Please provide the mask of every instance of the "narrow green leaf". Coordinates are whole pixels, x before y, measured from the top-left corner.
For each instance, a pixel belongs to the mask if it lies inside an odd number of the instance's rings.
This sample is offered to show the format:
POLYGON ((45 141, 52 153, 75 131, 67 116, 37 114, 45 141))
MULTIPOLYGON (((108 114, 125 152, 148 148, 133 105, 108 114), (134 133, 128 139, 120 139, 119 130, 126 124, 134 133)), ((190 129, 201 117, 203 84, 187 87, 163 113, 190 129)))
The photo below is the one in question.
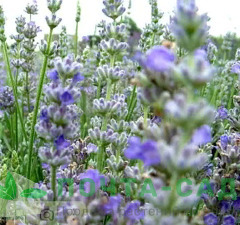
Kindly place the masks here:
POLYGON ((44 191, 39 189, 33 188, 29 188, 31 189, 27 189, 20 193, 21 198, 22 197, 29 198, 38 199, 43 197, 48 193, 44 191))

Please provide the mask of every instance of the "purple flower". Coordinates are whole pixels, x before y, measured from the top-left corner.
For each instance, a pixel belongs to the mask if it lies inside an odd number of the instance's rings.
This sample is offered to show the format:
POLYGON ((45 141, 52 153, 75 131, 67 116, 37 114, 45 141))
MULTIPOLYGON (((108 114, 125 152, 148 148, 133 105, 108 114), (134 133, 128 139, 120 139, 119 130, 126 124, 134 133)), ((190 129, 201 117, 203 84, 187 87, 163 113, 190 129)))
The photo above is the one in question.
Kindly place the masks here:
POLYGON ((233 203, 233 209, 236 211, 240 212, 240 197, 238 197, 237 200, 236 199, 233 203))
POLYGON ((61 139, 57 141, 59 145, 60 146, 55 146, 58 148, 56 149, 52 148, 49 146, 44 147, 40 147, 39 152, 39 156, 42 161, 52 166, 53 166, 57 167, 62 165, 69 164, 71 161, 71 153, 70 155, 68 149, 63 146, 67 146, 67 144, 64 139, 64 141, 61 140, 61 139), (62 144, 60 143, 63 142, 62 144))
POLYGON ((49 118, 48 119, 48 114, 47 109, 43 109, 40 114, 40 119, 44 121, 48 122, 49 118))
POLYGON ((204 125, 199 128, 200 129, 195 130, 195 131, 192 137, 192 143, 197 145, 201 145, 206 144, 212 141, 211 130, 211 129, 208 125, 204 125))
POLYGON ((145 166, 147 166, 156 165, 160 163, 160 156, 158 152, 157 144, 155 141, 151 140, 149 140, 143 143, 141 143, 140 138, 136 137, 131 137, 129 141, 129 145, 128 147, 125 151, 125 156, 130 159, 139 159, 143 161, 145 166))
POLYGON ((89 42, 90 39, 89 36, 83 36, 82 39, 83 42, 89 42))
POLYGON ((155 46, 154 48, 150 49, 147 53, 146 59, 145 59, 143 63, 146 68, 153 71, 158 72, 165 72, 169 70, 173 65, 175 58, 174 54, 167 48, 163 46, 155 46))
POLYGON ((48 72, 48 78, 55 81, 59 79, 59 75, 57 71, 55 69, 48 72))
POLYGON ((221 201, 220 204, 221 214, 226 214, 231 208, 231 202, 227 201, 223 200, 225 201, 221 201))
POLYGON ((106 203, 103 207, 104 212, 107 214, 109 214, 116 215, 119 207, 121 203, 122 200, 121 195, 116 195, 118 196, 111 196, 109 199, 108 203, 106 203))
POLYGON ((204 216, 204 221, 205 225, 217 225, 218 223, 218 218, 214 213, 210 213, 204 216))
POLYGON ((74 75, 72 82, 75 83, 79 82, 80 81, 84 80, 84 75, 83 77, 79 71, 78 73, 74 75))
POLYGON ((171 23, 170 28, 172 32, 175 37, 178 44, 183 47, 187 50, 191 52, 200 47, 206 42, 207 37, 209 28, 207 25, 208 18, 206 14, 202 15, 198 14, 198 9, 195 3, 195 0, 190 0, 186 1, 178 0, 177 3, 177 8, 175 12, 175 16, 171 18, 171 23))
POLYGON ((240 64, 238 63, 237 63, 233 65, 231 69, 231 72, 234 73, 239 74, 240 76, 240 64))
POLYGON ((87 148, 87 152, 88 154, 95 153, 98 151, 98 147, 95 145, 91 143, 89 143, 86 148, 87 148))
MULTIPOLYGON (((95 185, 95 188, 98 189, 101 187, 101 179, 104 179, 105 178, 104 175, 100 174, 98 170, 90 169, 88 170, 84 173, 80 174, 78 177, 79 180, 85 179, 87 178, 93 180, 95 185)), ((88 194, 90 191, 90 183, 88 182, 86 182, 82 188, 84 188, 84 189, 88 194)))
POLYGON ((220 137, 221 148, 222 147, 224 149, 226 149, 227 146, 230 138, 226 135, 224 135, 220 137))
POLYGON ((50 166, 46 163, 42 163, 42 168, 45 169, 49 170, 50 168, 50 166))
POLYGON ((128 203, 125 208, 124 215, 124 217, 131 221, 132 223, 135 222, 136 222, 144 218, 144 211, 140 209, 140 202, 138 201, 133 201, 135 202, 128 203))
POLYGON ((60 100, 63 105, 69 105, 74 103, 74 99, 72 95, 67 91, 66 91, 60 96, 60 100))
POLYGON ((204 167, 205 175, 209 177, 210 176, 212 175, 213 171, 213 165, 214 164, 210 163, 205 166, 204 167))
POLYGON ((223 221, 222 225, 235 225, 235 219, 232 215, 228 215, 223 218, 223 221))
POLYGON ((162 118, 158 116, 154 116, 151 120, 151 122, 158 124, 160 124, 162 122, 162 118))
POLYGON ((228 110, 222 106, 221 105, 218 109, 216 117, 218 119, 227 119, 228 117, 228 110))
POLYGON ((205 59, 205 63, 207 63, 209 65, 206 51, 201 49, 197 49, 194 53, 194 56, 197 57, 204 59, 205 59))
POLYGON ((70 145, 69 141, 65 140, 64 135, 62 135, 58 137, 59 138, 55 140, 54 143, 55 146, 57 150, 61 150, 66 148, 70 146, 70 145))

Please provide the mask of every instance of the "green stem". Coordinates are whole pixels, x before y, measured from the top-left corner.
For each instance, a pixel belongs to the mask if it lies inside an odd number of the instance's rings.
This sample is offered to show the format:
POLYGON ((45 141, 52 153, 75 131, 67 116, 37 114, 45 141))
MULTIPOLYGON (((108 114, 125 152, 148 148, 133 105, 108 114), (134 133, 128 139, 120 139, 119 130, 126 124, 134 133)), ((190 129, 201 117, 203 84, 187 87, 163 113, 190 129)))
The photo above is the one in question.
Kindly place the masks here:
POLYGON ((50 34, 48 39, 47 54, 45 55, 43 65, 41 71, 38 87, 36 100, 34 109, 33 118, 31 129, 29 146, 28 161, 27 178, 30 179, 30 175, 31 171, 32 157, 34 141, 35 127, 37 120, 38 111, 40 102, 44 80, 47 67, 48 60, 49 56, 50 49, 52 38, 53 33, 53 29, 50 29, 50 34))
POLYGON ((117 148, 116 151, 116 162, 119 163, 121 154, 121 152, 120 148, 117 148))
POLYGON ((16 111, 15 113, 15 140, 16 138, 15 143, 16 145, 15 146, 17 153, 18 151, 18 115, 16 111))
POLYGON ((15 142, 14 127, 14 120, 13 115, 10 115, 10 119, 11 125, 10 126, 11 130, 10 128, 11 135, 12 139, 11 137, 12 141, 11 139, 11 145, 14 150, 15 142))
POLYGON ((18 101, 18 97, 17 90, 14 80, 11 70, 10 66, 10 62, 7 51, 6 42, 2 42, 3 47, 4 57, 6 61, 6 64, 7 72, 10 78, 12 87, 13 89, 13 93, 14 95, 16 108, 18 113, 22 130, 25 141, 29 140, 27 139, 27 135, 25 129, 24 122, 23 124, 23 119, 19 105, 18 101))
POLYGON ((109 119, 109 115, 107 114, 104 118, 101 130, 104 131, 108 130, 107 129, 108 119, 109 119))
POLYGON ((179 174, 175 173, 172 175, 171 182, 171 189, 172 187, 171 193, 169 199, 169 203, 167 209, 167 213, 166 211, 167 215, 169 212, 172 213, 174 208, 174 206, 176 202, 177 193, 176 192, 176 188, 178 179, 178 175, 179 174))
POLYGON ((101 80, 100 77, 98 81, 97 94, 97 99, 99 99, 101 94, 101 80))
POLYGON ((101 145, 99 149, 97 160, 97 168, 100 173, 102 172, 104 165, 104 157, 105 149, 103 145, 101 145))
POLYGON ((75 37, 75 59, 77 57, 78 53, 78 27, 79 23, 77 21, 76 23, 75 37))
POLYGON ((155 41, 155 33, 153 33, 152 39, 152 43, 151 44, 153 48, 155 41))
POLYGON ((27 100, 28 113, 30 113, 30 100, 29 85, 29 74, 27 71, 26 76, 26 86, 27 100))
MULTIPOLYGON (((16 110, 15 115, 15 133, 16 137, 15 135, 16 140, 15 144, 16 142, 16 148, 15 146, 17 153, 18 151, 18 114, 16 110)), ((18 84, 18 80, 19 70, 17 67, 17 74, 16 72, 15 83, 17 87, 18 84)), ((19 48, 19 43, 18 45, 18 50, 19 48)))
POLYGON ((147 125, 147 121, 148 117, 149 107, 148 106, 144 106, 144 124, 145 128, 147 125))
POLYGON ((230 94, 227 108, 229 110, 232 108, 233 98, 235 91, 235 87, 236 77, 234 77, 234 80, 233 85, 232 85, 230 94))
POLYGON ((215 86, 214 91, 212 97, 210 101, 210 105, 211 104, 214 106, 216 106, 216 99, 218 91, 218 90, 215 86))
POLYGON ((85 125, 87 121, 87 114, 86 110, 87 106, 87 99, 86 92, 84 90, 80 93, 82 93, 81 106, 81 110, 82 108, 83 113, 81 117, 81 137, 84 138, 85 138, 85 125))
POLYGON ((111 96, 112 82, 110 78, 108 78, 107 85, 107 89, 106 100, 110 100, 111 96))
POLYGON ((128 113, 126 117, 126 120, 129 121, 131 116, 130 112, 131 114, 132 103, 133 105, 134 101, 136 94, 136 86, 135 84, 131 94, 129 107, 128 108, 128 113))
POLYGON ((56 184, 56 168, 55 166, 51 166, 51 188, 53 192, 53 201, 56 201, 57 199, 56 184))

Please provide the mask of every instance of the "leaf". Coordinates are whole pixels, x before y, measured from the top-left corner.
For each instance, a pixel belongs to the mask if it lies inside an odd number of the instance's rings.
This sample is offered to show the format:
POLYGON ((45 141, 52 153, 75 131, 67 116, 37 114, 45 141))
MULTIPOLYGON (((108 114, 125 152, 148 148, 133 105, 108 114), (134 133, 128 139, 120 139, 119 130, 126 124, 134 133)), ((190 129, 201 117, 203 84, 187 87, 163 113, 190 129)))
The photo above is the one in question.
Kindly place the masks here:
POLYGON ((29 188, 31 189, 27 189, 21 192, 20 195, 22 197, 29 198, 38 199, 44 197, 47 193, 47 192, 40 189, 34 188, 29 188))
POLYGON ((9 172, 8 172, 5 183, 5 187, 4 187, 0 185, 0 198, 7 200, 14 200, 16 198, 17 194, 17 187, 14 179, 11 173, 9 172))

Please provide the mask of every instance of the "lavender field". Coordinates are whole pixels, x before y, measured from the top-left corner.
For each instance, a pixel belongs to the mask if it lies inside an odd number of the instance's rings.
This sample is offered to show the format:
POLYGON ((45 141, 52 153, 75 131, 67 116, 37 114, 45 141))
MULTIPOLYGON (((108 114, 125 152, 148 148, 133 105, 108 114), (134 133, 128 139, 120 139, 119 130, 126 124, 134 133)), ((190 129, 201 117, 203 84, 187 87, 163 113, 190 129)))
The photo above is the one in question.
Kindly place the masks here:
POLYGON ((240 225, 240 75, 240 40, 235 33, 228 33, 222 37, 215 37, 210 34, 209 18, 207 14, 200 14, 194 0, 177 0, 173 15, 169 19, 169 23, 163 23, 163 13, 157 0, 149 0, 151 11, 151 22, 141 30, 130 16, 131 0, 103 0, 102 13, 109 22, 96 20, 96 30, 94 35, 80 36, 81 1, 76 2, 76 17, 72 24, 76 29, 75 35, 70 35, 59 14, 63 0, 35 0, 27 5, 21 15, 6 15, 0 1, 0 224, 66 225, 240 225), (49 13, 45 21, 49 28, 45 33, 45 40, 38 42, 38 36, 42 31, 34 19, 39 13, 39 5, 47 5, 49 13), (7 26, 6 17, 16 17, 16 27, 9 38, 6 34, 7 26), (55 31, 61 26, 61 34, 55 31))

